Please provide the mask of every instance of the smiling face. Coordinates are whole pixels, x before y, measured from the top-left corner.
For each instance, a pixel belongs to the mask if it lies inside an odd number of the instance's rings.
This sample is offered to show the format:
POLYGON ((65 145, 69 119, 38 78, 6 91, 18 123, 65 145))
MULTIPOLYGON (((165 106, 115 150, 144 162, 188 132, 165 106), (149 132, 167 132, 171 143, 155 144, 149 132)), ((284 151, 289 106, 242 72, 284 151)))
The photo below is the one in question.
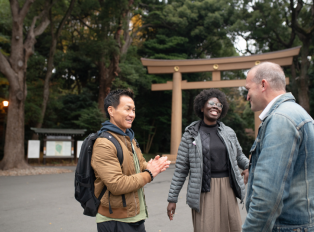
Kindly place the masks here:
POLYGON ((264 105, 262 93, 263 92, 263 88, 262 83, 258 83, 254 82, 254 80, 255 70, 251 70, 248 74, 246 79, 246 83, 245 88, 246 88, 248 92, 247 96, 247 100, 250 101, 251 109, 254 112, 262 110, 265 108, 264 105))
POLYGON ((216 98, 210 98, 205 104, 201 111, 204 113, 204 119, 203 117, 204 122, 208 125, 213 125, 217 123, 217 121, 220 117, 222 112, 222 108, 219 107, 218 108, 216 104, 218 103, 221 104, 219 100, 216 98), (212 105, 207 102, 212 102, 216 103, 215 105, 212 105))
POLYGON ((115 108, 112 106, 108 106, 108 110, 110 117, 110 122, 117 126, 118 127, 125 132, 127 128, 128 129, 132 127, 132 122, 134 121, 135 117, 135 106, 134 101, 130 97, 122 95, 119 100, 119 105, 115 108))

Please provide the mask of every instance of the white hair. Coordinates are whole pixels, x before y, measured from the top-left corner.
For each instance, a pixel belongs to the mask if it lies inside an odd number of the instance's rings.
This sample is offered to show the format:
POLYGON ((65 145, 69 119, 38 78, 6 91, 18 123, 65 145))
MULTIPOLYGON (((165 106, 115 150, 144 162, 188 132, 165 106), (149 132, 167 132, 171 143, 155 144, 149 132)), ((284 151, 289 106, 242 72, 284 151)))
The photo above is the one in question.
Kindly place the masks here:
POLYGON ((284 90, 285 91, 286 86, 285 75, 281 67, 277 64, 269 62, 263 62, 258 65, 249 70, 249 73, 251 70, 255 70, 255 74, 253 80, 256 83, 260 83, 264 78, 269 83, 271 88, 278 91, 280 90, 284 90))

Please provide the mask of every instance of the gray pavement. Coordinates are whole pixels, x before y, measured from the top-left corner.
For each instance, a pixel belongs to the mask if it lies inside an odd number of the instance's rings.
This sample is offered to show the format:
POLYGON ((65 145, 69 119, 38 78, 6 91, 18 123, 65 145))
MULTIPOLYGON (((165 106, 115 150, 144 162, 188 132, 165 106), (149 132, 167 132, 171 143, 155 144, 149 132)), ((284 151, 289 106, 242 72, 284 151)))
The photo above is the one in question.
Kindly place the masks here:
MULTIPOLYGON (((58 231, 75 232, 97 232, 95 218, 84 216, 83 211, 79 203, 74 198, 74 173, 44 175, 30 176, 0 177, 0 232, 54 232, 58 231)), ((189 232, 193 231, 191 216, 191 210, 185 202, 187 180, 181 191, 174 220, 170 222, 166 214, 167 200, 167 196, 173 172, 174 172, 174 165, 172 165, 166 171, 162 173, 151 183, 145 186, 145 194, 148 207, 149 217, 146 221, 145 225, 147 232, 171 232, 176 231, 185 232, 189 232)), ((243 205, 239 205, 242 219, 244 221, 246 214, 243 205)), ((65 168, 75 170, 75 167, 63 167, 65 168)))

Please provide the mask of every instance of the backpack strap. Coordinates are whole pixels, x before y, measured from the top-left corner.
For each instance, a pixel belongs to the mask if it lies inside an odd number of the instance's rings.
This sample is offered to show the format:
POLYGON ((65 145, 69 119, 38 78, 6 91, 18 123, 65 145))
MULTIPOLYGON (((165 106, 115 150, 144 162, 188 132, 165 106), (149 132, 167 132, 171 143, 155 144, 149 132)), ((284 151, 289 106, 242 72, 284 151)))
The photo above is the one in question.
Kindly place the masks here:
MULTIPOLYGON (((117 152, 117 156, 120 164, 121 166, 123 162, 123 153, 122 148, 120 144, 114 136, 109 133, 110 132, 104 131, 106 132, 102 132, 99 137, 102 138, 106 138, 113 143, 116 148, 117 152)), ((105 185, 101 193, 98 198, 100 200, 103 196, 104 195, 107 188, 105 185)), ((110 202, 110 190, 109 193, 109 197, 108 195, 109 205, 109 211, 111 215, 113 213, 112 210, 110 202)), ((126 207, 126 203, 125 196, 124 194, 122 195, 123 207, 126 207)))
POLYGON ((104 131, 106 132, 102 132, 99 137, 102 138, 106 138, 113 143, 117 150, 117 155, 120 165, 122 165, 123 161, 123 153, 122 148, 120 144, 114 136, 109 133, 110 132, 104 131))
POLYGON ((105 193, 107 189, 107 187, 108 186, 104 185, 104 189, 103 187, 102 191, 99 196, 98 198, 99 202, 105 193))

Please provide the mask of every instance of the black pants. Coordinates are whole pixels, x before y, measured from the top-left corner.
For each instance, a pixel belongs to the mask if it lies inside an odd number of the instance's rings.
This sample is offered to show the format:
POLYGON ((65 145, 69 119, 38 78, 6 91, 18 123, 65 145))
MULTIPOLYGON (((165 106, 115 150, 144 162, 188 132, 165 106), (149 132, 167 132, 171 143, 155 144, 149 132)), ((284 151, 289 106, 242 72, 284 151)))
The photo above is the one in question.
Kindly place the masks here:
POLYGON ((145 228, 144 223, 145 220, 140 221, 135 223, 127 223, 115 221, 110 221, 99 223, 97 223, 97 228, 98 232, 146 232, 145 228))

